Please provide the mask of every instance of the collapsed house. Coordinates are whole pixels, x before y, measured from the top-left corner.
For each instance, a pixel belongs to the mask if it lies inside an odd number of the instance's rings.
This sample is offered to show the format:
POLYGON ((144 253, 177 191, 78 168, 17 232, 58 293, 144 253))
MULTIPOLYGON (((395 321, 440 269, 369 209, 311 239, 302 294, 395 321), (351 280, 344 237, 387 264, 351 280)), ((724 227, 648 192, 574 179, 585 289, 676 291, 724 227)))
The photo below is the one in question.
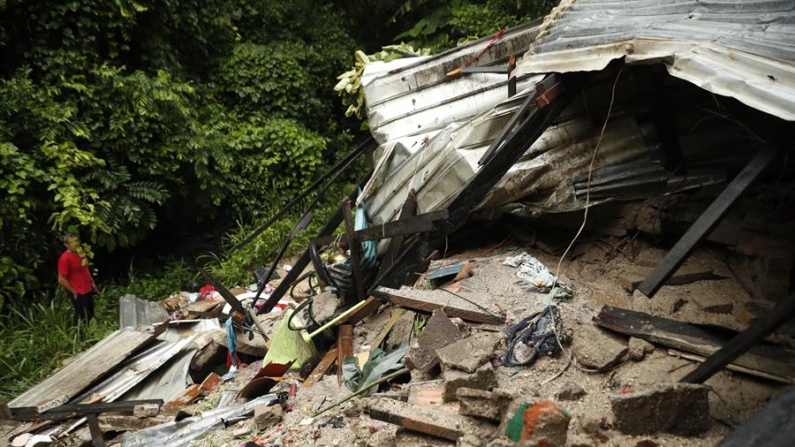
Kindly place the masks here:
MULTIPOLYGON (((106 445, 104 438, 121 431, 120 445, 188 445, 219 430, 223 442, 262 445, 597 445, 608 441, 618 445, 787 445, 795 428, 785 413, 793 394, 783 387, 795 382, 793 263, 795 256, 795 171, 792 165, 795 106, 795 4, 789 1, 677 2, 564 0, 545 19, 436 55, 368 65, 363 80, 373 144, 362 145, 291 205, 372 149, 373 170, 291 267, 274 280, 281 254, 252 287, 228 290, 205 272, 216 300, 178 295, 154 305, 131 297, 122 300, 122 328, 5 407, 5 417, 28 423, 15 426, 8 438, 22 446, 62 439, 106 445), (301 282, 313 270, 321 286, 301 282)), ((313 218, 308 210, 288 241, 313 218)))

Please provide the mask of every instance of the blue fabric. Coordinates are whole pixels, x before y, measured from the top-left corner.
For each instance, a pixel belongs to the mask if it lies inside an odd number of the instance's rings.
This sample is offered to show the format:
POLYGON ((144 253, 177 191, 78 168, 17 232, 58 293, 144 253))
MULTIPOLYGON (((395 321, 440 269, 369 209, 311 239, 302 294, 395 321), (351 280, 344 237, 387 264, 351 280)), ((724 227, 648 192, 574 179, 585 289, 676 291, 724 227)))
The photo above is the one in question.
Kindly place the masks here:
POLYGON ((225 324, 227 337, 228 347, 233 367, 237 368, 236 349, 236 336, 233 325, 233 317, 230 315, 225 324))
MULTIPOLYGON (((378 244, 377 241, 371 240, 373 241, 365 241, 361 243, 363 254, 362 263, 366 266, 373 268, 378 267, 378 255, 377 248, 378 244)), ((368 228, 372 225, 367 218, 363 202, 359 204, 356 209, 355 216, 355 223, 354 228, 356 231, 368 228)))

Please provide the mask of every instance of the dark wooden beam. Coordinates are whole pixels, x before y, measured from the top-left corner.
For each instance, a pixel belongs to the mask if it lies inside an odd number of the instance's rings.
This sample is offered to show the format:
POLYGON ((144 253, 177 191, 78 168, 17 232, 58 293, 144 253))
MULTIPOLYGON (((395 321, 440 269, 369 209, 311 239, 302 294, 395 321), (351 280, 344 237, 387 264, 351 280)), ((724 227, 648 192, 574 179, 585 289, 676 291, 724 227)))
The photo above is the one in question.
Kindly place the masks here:
POLYGON ((661 262, 643 282, 638 286, 638 290, 651 299, 681 265, 693 251, 698 242, 711 232, 740 196, 776 157, 780 151, 777 147, 764 146, 748 164, 702 214, 667 254, 661 262))
POLYGON ((362 256, 361 247, 355 233, 354 219, 351 208, 350 199, 345 199, 342 204, 343 217, 345 225, 345 232, 350 253, 350 260, 352 267, 357 296, 357 300, 360 301, 364 299, 364 289, 362 267, 362 256))
POLYGON ((460 318, 466 321, 489 324, 502 324, 506 321, 503 316, 487 312, 456 296, 440 290, 425 290, 407 289, 397 290, 384 287, 380 287, 374 291, 374 295, 386 297, 393 304, 412 310, 428 314, 438 309, 443 309, 447 316, 460 318))
POLYGON ((291 209, 305 198, 329 177, 333 177, 329 181, 327 186, 322 188, 318 195, 322 195, 331 184, 355 161, 369 149, 376 145, 375 141, 371 136, 353 151, 347 155, 293 199, 274 215, 243 240, 231 248, 230 252, 234 251, 248 244, 265 231, 275 222, 284 218, 291 209))
MULTIPOLYGON (((695 325, 631 310, 605 306, 593 320, 597 325, 626 335, 643 339, 656 344, 705 357, 711 357, 723 347, 728 345, 730 339, 695 325)), ((758 371, 760 377, 775 378, 786 383, 795 383, 795 350, 783 346, 761 343, 752 347, 731 360, 732 364, 744 368, 750 375, 758 371)))
MULTIPOLYGON (((431 231, 437 228, 436 222, 446 219, 448 215, 447 210, 440 210, 416 216, 401 219, 381 225, 360 230, 354 232, 356 239, 360 242, 372 240, 379 240, 398 236, 402 236, 431 231)), ((312 242, 318 245, 328 245, 336 240, 341 236, 335 235, 312 238, 312 242)))
POLYGON ((163 399, 151 399, 147 400, 107 402, 87 404, 62 405, 41 413, 37 411, 36 407, 27 407, 11 408, 12 419, 19 421, 29 421, 50 420, 55 421, 69 419, 83 416, 91 414, 98 414, 108 412, 132 412, 137 405, 148 404, 163 405, 163 399))
POLYGON ((680 380, 681 382, 692 383, 702 383, 749 350, 782 325, 790 320, 795 313, 795 294, 792 294, 767 312, 762 318, 756 320, 745 330, 733 338, 702 363, 693 371, 680 380))
MULTIPOLYGON (((379 268, 378 276, 379 280, 383 273, 387 271, 392 265, 398 257, 401 251, 405 237, 404 235, 397 235, 388 242, 388 245, 379 268)), ((415 214, 417 206, 416 194, 414 190, 411 190, 407 199, 404 203, 399 214, 398 221, 412 216, 415 214)))
MULTIPOLYGON (((310 262, 309 250, 307 248, 295 263, 291 271, 287 273, 271 295, 257 313, 260 314, 266 314, 270 312, 298 278, 310 262)), ((337 228, 343 220, 341 206, 319 232, 317 236, 324 236, 331 235, 337 228)), ((373 171, 371 169, 358 186, 363 187, 371 176, 373 171)), ((358 188, 348 196, 353 201, 358 193, 358 188)))

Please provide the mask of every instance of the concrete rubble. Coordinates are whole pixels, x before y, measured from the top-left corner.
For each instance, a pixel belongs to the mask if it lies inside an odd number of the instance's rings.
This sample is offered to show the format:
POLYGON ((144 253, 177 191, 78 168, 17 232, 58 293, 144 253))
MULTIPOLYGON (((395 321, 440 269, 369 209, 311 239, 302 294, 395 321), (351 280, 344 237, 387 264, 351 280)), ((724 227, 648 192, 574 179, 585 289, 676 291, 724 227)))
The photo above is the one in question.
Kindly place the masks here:
MULTIPOLYGON (((374 175, 361 181, 362 194, 348 198, 300 257, 271 260, 279 275, 267 284, 223 284, 202 269, 209 293, 198 300, 181 291, 152 304, 131 296, 119 302, 126 326, 17 399, 0 405, 0 437, 14 446, 42 440, 42 445, 179 446, 533 447, 666 446, 711 447, 731 436, 736 425, 775 420, 777 413, 763 410, 795 382, 793 263, 795 259, 795 181, 791 145, 778 137, 791 134, 795 85, 795 51, 778 40, 792 36, 792 9, 766 10, 784 2, 681 4, 676 14, 654 2, 642 1, 644 15, 590 0, 565 0, 545 19, 510 31, 490 44, 481 39, 438 55, 381 67, 366 84, 374 144, 356 151, 373 154, 374 175), (516 74, 482 73, 482 67, 505 68, 509 56, 519 56, 516 74), (711 27, 693 27, 706 16, 711 27), (482 57, 476 67, 458 65, 482 57), (509 95, 505 83, 520 87, 509 95), (614 26, 624 31, 602 36, 614 26)), ((743 440, 754 434, 753 426, 740 431, 743 440)))
POLYGON ((661 432, 670 433, 682 436, 694 436, 706 432, 710 427, 710 412, 708 395, 710 390, 708 386, 680 383, 658 383, 651 389, 618 395, 610 396, 611 407, 614 415, 616 428, 624 433, 636 435, 653 434, 661 432))
POLYGON ((435 367, 439 365, 439 359, 437 350, 451 344, 460 339, 464 336, 455 324, 445 315, 444 311, 434 311, 423 332, 417 340, 415 344, 411 346, 406 356, 406 364, 409 369, 416 369, 424 372, 428 372, 435 367))

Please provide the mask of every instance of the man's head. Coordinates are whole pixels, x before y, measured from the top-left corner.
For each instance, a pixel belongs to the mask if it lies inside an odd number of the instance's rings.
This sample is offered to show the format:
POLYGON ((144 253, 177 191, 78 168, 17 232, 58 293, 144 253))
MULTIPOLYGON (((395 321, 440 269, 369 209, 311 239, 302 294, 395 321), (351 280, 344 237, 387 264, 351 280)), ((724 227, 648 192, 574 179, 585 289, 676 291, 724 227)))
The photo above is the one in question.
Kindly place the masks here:
POLYGON ((64 244, 67 250, 73 253, 77 253, 80 246, 80 239, 78 234, 72 233, 67 233, 64 237, 64 244))

